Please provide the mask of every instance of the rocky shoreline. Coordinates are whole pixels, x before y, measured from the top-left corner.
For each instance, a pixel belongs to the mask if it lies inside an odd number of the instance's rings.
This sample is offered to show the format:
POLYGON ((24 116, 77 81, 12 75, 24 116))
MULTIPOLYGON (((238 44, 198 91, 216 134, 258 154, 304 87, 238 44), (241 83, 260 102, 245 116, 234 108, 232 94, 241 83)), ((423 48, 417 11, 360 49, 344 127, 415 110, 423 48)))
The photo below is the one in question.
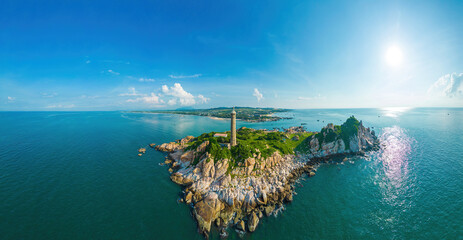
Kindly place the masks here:
MULTIPOLYGON (((189 205, 198 224, 198 231, 207 238, 214 223, 219 230, 221 237, 227 237, 226 229, 230 226, 243 233, 255 231, 260 219, 265 216, 269 216, 284 204, 293 201, 294 185, 297 179, 306 174, 310 177, 314 176, 319 164, 331 161, 335 158, 341 161, 347 157, 355 155, 363 155, 365 151, 378 149, 378 140, 374 134, 369 128, 365 128, 360 121, 357 132, 348 139, 348 143, 339 137, 326 141, 329 137, 330 132, 337 130, 333 124, 329 124, 322 130, 322 134, 313 135, 301 143, 306 145, 307 151, 303 153, 299 152, 283 155, 278 151, 264 158, 259 151, 245 160, 242 165, 232 166, 233 162, 228 159, 215 160, 206 150, 210 141, 204 141, 194 149, 188 148, 190 142, 196 138, 190 136, 171 143, 165 143, 155 147, 160 151, 169 152, 165 162, 170 166, 171 180, 183 187, 182 195, 182 201, 189 205)), ((292 131, 295 129, 289 129, 285 131, 292 131)), ((300 129, 296 131, 304 131, 300 129)))

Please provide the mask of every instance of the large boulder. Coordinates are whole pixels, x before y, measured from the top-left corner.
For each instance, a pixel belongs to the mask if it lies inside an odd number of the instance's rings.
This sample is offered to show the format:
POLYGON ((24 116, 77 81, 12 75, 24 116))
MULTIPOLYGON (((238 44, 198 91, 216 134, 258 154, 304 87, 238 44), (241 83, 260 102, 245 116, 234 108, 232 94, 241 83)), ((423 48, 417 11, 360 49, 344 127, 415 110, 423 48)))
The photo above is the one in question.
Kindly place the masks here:
POLYGON ((171 143, 165 143, 156 146, 156 150, 167 152, 172 152, 182 148, 183 147, 179 144, 174 142, 169 142, 171 143))
POLYGON ((192 136, 186 136, 185 138, 181 139, 178 141, 181 145, 185 145, 185 144, 190 142, 190 141, 194 139, 194 137, 192 136))
POLYGON ((238 230, 245 231, 245 222, 242 220, 240 220, 237 225, 236 227, 238 230))
POLYGON ((196 150, 196 152, 204 152, 209 143, 209 141, 205 141, 199 145, 196 150))
POLYGON ((209 153, 206 153, 206 155, 202 162, 201 167, 202 165, 202 170, 201 172, 203 177, 209 177, 214 178, 215 174, 215 171, 214 162, 209 153))
POLYGON ((318 151, 319 149, 319 142, 317 138, 315 137, 314 137, 310 140, 309 144, 310 142, 310 151, 314 153, 318 151))
POLYGON ((264 207, 264 212, 267 217, 270 216, 273 211, 274 211, 275 207, 274 205, 269 205, 264 207))
POLYGON ((248 229, 250 232, 254 232, 259 222, 259 218, 256 214, 255 212, 252 212, 249 217, 248 220, 248 229))
POLYGON ((204 199, 198 202, 194 207, 194 214, 196 219, 198 223, 199 232, 207 236, 210 231, 211 223, 213 220, 217 218, 223 206, 221 202, 218 198, 218 195, 214 192, 209 192, 204 199))
POLYGON ((193 182, 193 180, 189 178, 184 177, 181 173, 175 172, 170 176, 171 180, 177 184, 184 186, 187 186, 192 184, 193 182))
POLYGON ((248 175, 252 174, 251 173, 254 168, 255 163, 255 159, 253 158, 249 158, 245 160, 246 174, 248 175))
POLYGON ((194 159, 195 155, 194 151, 187 151, 180 156, 180 161, 183 163, 191 163, 194 159))
POLYGON ((225 175, 228 169, 229 163, 228 159, 224 159, 219 161, 215 164, 215 178, 219 178, 225 175))
POLYGON ((284 200, 287 202, 292 202, 293 200, 293 196, 291 192, 287 192, 287 193, 284 200))
POLYGON ((193 196, 192 192, 188 191, 188 192, 185 196, 185 200, 184 198, 185 203, 190 204, 192 202, 192 198, 193 196))

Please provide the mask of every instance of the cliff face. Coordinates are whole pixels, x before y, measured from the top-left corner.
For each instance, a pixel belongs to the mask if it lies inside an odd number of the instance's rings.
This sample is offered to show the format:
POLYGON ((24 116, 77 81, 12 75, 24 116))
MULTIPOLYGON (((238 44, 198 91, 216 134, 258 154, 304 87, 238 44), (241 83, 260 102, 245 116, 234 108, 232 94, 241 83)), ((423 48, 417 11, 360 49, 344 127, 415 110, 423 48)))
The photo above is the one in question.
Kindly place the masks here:
POLYGON ((207 237, 212 224, 215 223, 223 235, 227 235, 225 229, 230 225, 235 226, 237 230, 253 232, 263 216, 269 216, 277 208, 281 207, 283 203, 292 201, 295 180, 306 172, 310 176, 314 176, 317 164, 334 155, 360 154, 364 151, 375 149, 378 144, 377 139, 370 129, 357 122, 352 129, 357 130, 348 135, 342 133, 341 127, 330 124, 319 133, 306 138, 296 149, 306 149, 306 151, 283 155, 278 151, 264 158, 259 151, 238 164, 230 159, 224 159, 216 160, 211 154, 206 151, 210 142, 204 141, 194 149, 188 148, 188 143, 195 138, 188 137, 172 143, 167 143, 157 146, 158 150, 170 152, 169 156, 172 170, 171 180, 176 183, 185 187, 183 201, 193 207, 193 213, 198 223, 198 230, 207 237))

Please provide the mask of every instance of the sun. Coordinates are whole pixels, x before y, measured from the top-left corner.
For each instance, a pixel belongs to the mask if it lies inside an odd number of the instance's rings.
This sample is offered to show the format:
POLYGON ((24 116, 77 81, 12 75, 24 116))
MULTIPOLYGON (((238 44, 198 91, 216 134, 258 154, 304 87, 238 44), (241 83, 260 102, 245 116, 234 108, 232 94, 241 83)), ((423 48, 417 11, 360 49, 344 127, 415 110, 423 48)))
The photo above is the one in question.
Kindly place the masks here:
POLYGON ((397 67, 401 65, 403 58, 402 50, 397 46, 392 46, 388 48, 385 56, 387 64, 393 67, 397 67))

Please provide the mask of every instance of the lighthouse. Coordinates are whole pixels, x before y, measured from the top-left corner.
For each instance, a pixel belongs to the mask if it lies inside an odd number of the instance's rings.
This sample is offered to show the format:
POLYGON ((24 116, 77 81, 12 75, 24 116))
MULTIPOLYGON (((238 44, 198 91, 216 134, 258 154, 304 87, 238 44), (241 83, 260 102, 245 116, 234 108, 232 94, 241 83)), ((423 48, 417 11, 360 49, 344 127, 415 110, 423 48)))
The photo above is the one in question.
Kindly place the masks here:
POLYGON ((236 113, 234 109, 234 107, 231 113, 231 127, 230 144, 231 146, 235 146, 237 144, 236 141, 236 113))

